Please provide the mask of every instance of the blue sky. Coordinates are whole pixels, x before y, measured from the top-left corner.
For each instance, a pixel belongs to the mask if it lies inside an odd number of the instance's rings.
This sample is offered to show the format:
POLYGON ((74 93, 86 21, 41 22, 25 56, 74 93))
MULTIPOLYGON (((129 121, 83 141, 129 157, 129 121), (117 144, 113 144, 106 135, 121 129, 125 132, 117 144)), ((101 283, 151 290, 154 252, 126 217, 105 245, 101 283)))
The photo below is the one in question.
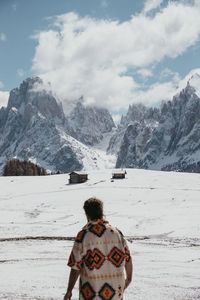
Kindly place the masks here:
POLYGON ((0 105, 4 105, 11 89, 18 86, 26 77, 38 75, 42 77, 45 82, 51 82, 52 88, 65 105, 83 95, 86 103, 105 106, 117 114, 126 109, 129 104, 140 101, 147 104, 154 105, 163 99, 171 98, 185 78, 191 75, 192 70, 199 69, 200 53, 200 0, 183 1, 151 0, 56 0, 0 0, 0 105))
POLYGON ((73 11, 78 13, 81 16, 89 15, 95 18, 106 18, 116 19, 122 21, 128 19, 134 12, 139 12, 143 5, 142 1, 123 1, 127 3, 124 6, 122 0, 117 0, 107 2, 99 0, 49 0, 20 0, 16 1, 8 0, 0 0, 0 34, 5 34, 6 40, 0 44, 0 79, 4 84, 4 90, 9 90, 17 86, 23 78, 33 74, 30 70, 31 66, 31 62, 34 55, 35 49, 37 43, 30 37, 36 32, 48 28, 49 22, 47 18, 73 11), (18 70, 24 70, 26 76, 19 76, 18 70))

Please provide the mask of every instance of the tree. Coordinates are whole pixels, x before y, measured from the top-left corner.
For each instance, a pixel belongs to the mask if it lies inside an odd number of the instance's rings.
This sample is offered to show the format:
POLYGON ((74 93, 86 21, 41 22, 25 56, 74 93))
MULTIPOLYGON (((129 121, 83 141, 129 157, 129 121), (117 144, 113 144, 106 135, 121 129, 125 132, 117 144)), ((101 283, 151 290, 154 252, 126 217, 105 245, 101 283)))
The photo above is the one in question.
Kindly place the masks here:
POLYGON ((3 176, 40 176, 47 175, 47 171, 43 168, 38 165, 33 163, 29 161, 23 160, 25 161, 19 161, 18 159, 8 160, 4 167, 3 172, 3 176))

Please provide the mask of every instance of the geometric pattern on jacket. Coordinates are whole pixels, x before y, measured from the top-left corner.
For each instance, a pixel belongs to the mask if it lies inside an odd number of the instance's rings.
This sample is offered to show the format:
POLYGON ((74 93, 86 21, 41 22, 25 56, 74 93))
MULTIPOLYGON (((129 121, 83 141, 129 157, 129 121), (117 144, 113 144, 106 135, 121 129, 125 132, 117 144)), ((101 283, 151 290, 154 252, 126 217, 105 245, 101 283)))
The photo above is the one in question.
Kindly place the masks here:
POLYGON ((77 235, 67 265, 76 270, 80 270, 80 281, 79 300, 123 300, 123 292, 125 283, 124 272, 125 263, 131 259, 129 248, 123 234, 117 228, 113 227, 106 221, 102 219, 99 219, 94 221, 90 221, 77 235))

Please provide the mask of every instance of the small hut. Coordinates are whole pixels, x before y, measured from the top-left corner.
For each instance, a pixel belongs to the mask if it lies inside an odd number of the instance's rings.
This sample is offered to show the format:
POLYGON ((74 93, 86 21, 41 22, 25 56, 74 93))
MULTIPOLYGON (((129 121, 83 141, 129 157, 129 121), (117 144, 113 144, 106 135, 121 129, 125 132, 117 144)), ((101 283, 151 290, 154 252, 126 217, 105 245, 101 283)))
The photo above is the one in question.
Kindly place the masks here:
POLYGON ((126 174, 127 174, 126 171, 121 171, 123 172, 116 172, 112 174, 112 179, 124 179, 126 174))
POLYGON ((88 174, 81 174, 76 172, 72 172, 68 175, 70 176, 69 180, 69 184, 76 183, 82 183, 88 180, 88 174))

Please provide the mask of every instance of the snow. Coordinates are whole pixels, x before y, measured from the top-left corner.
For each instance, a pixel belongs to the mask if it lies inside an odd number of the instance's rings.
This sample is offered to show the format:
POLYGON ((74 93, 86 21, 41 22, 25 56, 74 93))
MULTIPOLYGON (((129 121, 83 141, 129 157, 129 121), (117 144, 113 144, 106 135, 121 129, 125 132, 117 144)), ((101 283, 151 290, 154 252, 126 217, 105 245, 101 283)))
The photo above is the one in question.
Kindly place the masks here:
POLYGON ((197 74, 197 73, 193 75, 189 81, 190 85, 194 87, 196 91, 196 95, 200 98, 200 74, 197 74))
MULTIPOLYGON (((113 225, 119 227, 127 238, 133 258, 134 270, 133 282, 124 294, 124 300, 140 299, 153 300, 183 300, 200 298, 200 250, 200 225, 199 221, 200 197, 200 178, 198 174, 177 173, 127 169, 126 179, 111 181, 112 170, 102 170, 88 171, 89 180, 82 184, 68 185, 68 174, 39 177, 0 177, 0 272, 1 276, 0 293, 0 299, 19 300, 24 299, 57 300, 62 298, 66 290, 69 271, 67 260, 73 243, 69 238, 75 236, 86 222, 82 207, 85 200, 92 196, 98 197, 104 201, 106 219, 113 225)), ((73 294, 72 300, 78 299, 78 286, 77 284, 73 294)))
POLYGON ((105 133, 103 134, 103 138, 99 143, 92 147, 95 149, 100 149, 98 150, 106 151, 107 147, 108 149, 109 142, 114 133, 115 133, 116 129, 117 128, 113 128, 111 132, 105 133))
POLYGON ((167 165, 175 163, 177 160, 177 154, 176 152, 170 155, 166 155, 166 156, 164 155, 160 156, 159 161, 154 163, 150 164, 150 168, 154 170, 161 170, 162 167, 167 165))
POLYGON ((18 112, 18 109, 14 107, 11 107, 11 110, 16 113, 18 112))
POLYGON ((61 135, 63 139, 70 143, 74 153, 76 153, 76 154, 79 159, 79 160, 83 162, 83 170, 106 169, 114 168, 112 167, 115 166, 116 162, 116 157, 115 155, 107 154, 105 149, 96 147, 90 147, 83 144, 72 137, 60 132, 61 135))

